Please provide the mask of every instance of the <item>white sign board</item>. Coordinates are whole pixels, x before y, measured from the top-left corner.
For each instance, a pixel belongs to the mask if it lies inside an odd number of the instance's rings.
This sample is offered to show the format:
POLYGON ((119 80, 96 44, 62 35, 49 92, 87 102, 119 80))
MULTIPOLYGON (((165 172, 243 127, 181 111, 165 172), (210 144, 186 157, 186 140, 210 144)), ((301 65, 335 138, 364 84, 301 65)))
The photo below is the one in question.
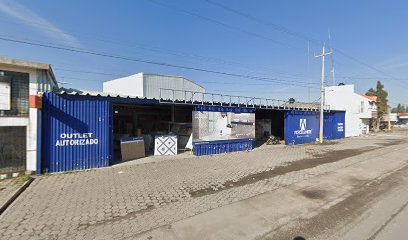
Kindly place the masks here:
POLYGON ((155 136, 155 144, 154 155, 177 155, 177 136, 169 135, 163 135, 161 136, 155 136))
POLYGON ((10 81, 1 81, 1 78, 0 80, 0 110, 10 110, 11 108, 11 90, 10 81))

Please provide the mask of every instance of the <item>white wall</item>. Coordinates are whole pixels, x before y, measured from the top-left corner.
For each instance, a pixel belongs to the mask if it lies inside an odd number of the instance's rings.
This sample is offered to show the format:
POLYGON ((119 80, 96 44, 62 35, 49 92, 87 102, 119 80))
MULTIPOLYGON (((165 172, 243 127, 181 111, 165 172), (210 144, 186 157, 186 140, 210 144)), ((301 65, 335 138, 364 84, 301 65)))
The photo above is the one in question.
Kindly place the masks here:
POLYGON ((345 85, 341 86, 334 86, 325 88, 325 103, 329 105, 331 109, 340 110, 346 110, 345 121, 345 137, 359 136, 363 133, 367 133, 366 130, 368 128, 367 121, 363 121, 363 119, 370 119, 372 115, 372 106, 370 106, 370 100, 354 92, 354 85, 345 85))
POLYGON ((203 94, 194 94, 184 91, 199 92, 205 93, 204 88, 183 77, 175 76, 170 76, 155 74, 138 73, 130 76, 103 82, 103 92, 123 95, 143 97, 159 99, 159 98, 168 99, 190 100, 201 101, 203 100, 203 94))
MULTIPOLYGON (((27 170, 32 171, 36 171, 37 155, 37 114, 38 110, 29 108, 29 117, 0 117, 0 126, 26 126, 26 145, 27 147, 26 160, 27 158, 26 165, 27 170)), ((20 67, 16 67, 8 65, 4 65, 0 64, 0 70, 9 71, 28 73, 29 75, 29 95, 36 95, 40 92, 47 91, 51 89, 51 85, 49 82, 49 76, 46 74, 44 74, 45 70, 39 70, 28 68, 20 67)))
POLYGON ((139 73, 137 74, 109 81, 103 82, 103 92, 107 93, 111 93, 123 95, 142 97, 144 97, 143 84, 143 73, 139 73))
POLYGON ((372 118, 372 111, 376 111, 376 105, 367 98, 358 94, 357 95, 359 102, 359 117, 364 119, 368 119, 372 118))

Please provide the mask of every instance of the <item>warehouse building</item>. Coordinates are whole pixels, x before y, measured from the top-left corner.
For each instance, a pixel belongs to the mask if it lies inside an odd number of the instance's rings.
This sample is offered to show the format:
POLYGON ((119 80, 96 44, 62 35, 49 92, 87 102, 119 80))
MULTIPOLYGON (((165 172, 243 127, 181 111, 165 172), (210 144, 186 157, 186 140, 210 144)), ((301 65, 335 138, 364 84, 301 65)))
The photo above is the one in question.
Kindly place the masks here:
POLYGON ((37 135, 38 131, 37 126, 40 125, 41 110, 39 108, 41 104, 41 99, 37 97, 39 93, 59 89, 51 67, 49 64, 19 60, 15 59, 1 57, 0 60, 0 179, 10 174, 16 174, 20 172, 37 170, 37 135))
MULTIPOLYGON (((265 136, 272 134, 272 131, 280 131, 286 144, 298 144, 315 142, 318 137, 319 127, 319 113, 318 108, 311 105, 282 101, 207 93, 203 94, 204 99, 154 99, 103 93, 88 92, 69 89, 63 89, 62 91, 45 93, 43 97, 43 106, 42 171, 55 172, 68 171, 102 167, 108 166, 118 161, 143 157, 147 154, 164 155, 176 154, 183 148, 193 148, 196 156, 229 152, 251 150, 256 136, 256 124, 257 112, 260 119, 276 122, 274 126, 270 125, 271 133, 264 132, 265 136), (127 159, 128 154, 135 157, 127 159), (206 99, 218 99, 211 101, 206 99)), ((344 112, 330 111, 327 107, 325 115, 325 127, 324 134, 326 139, 336 139, 344 137, 345 124, 344 119, 344 112)), ((193 92, 189 92, 194 96, 198 96, 193 92)))
MULTIPOLYGON (((278 137, 288 144, 298 144, 315 142, 318 135, 319 107, 314 104, 259 98, 207 93, 204 88, 183 77, 141 73, 103 83, 104 93, 58 88, 51 66, 47 64, 0 58, 0 173, 19 171, 58 172, 105 167, 126 160, 132 160, 152 154, 157 155, 174 155, 189 148, 197 156, 238 151, 252 150, 256 139, 265 141, 272 136, 278 137)), ((344 137, 344 112, 334 111, 325 106, 325 127, 324 134, 326 139, 335 139, 344 137)))

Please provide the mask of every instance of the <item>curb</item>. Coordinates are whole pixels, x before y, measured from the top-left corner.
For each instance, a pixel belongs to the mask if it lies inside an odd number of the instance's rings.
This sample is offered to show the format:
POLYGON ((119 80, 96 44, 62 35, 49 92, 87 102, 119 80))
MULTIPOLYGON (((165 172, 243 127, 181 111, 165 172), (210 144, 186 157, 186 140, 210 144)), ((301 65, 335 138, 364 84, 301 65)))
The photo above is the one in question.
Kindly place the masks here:
POLYGON ((20 195, 20 194, 24 192, 34 180, 34 178, 31 178, 28 180, 21 186, 15 192, 10 198, 10 199, 5 202, 1 207, 0 205, 0 216, 20 195))
POLYGON ((15 172, 0 174, 0 180, 8 179, 17 177, 27 175, 32 175, 35 173, 32 171, 17 171, 15 172))

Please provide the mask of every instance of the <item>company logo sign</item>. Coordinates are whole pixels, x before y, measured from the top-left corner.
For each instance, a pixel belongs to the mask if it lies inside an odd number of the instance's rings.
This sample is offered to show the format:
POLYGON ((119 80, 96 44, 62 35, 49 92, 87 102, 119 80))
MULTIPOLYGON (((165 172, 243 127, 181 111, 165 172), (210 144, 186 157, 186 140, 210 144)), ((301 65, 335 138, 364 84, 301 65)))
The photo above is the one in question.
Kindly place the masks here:
POLYGON ((295 130, 294 133, 296 135, 307 135, 312 134, 312 130, 311 129, 307 129, 307 119, 300 119, 299 124, 299 130, 295 130))
POLYGON ((343 132, 344 130, 344 124, 342 123, 337 123, 337 131, 339 132, 343 132))
POLYGON ((55 146, 59 147, 68 146, 74 146, 93 145, 97 145, 99 142, 98 138, 94 138, 93 133, 61 133, 58 140, 56 142, 55 146))

